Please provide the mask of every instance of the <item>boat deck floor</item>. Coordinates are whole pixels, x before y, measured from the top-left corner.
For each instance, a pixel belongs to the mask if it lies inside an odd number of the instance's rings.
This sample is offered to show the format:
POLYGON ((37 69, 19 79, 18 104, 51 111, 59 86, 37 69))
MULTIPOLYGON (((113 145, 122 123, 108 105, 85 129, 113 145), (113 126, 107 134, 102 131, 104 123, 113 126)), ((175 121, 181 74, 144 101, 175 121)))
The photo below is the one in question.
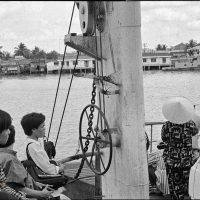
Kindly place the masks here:
MULTIPOLYGON (((84 164, 80 174, 78 178, 79 178, 84 182, 89 184, 94 185, 95 181, 95 176, 94 172, 90 170, 90 169, 85 162, 84 164)), ((69 162, 71 163, 66 163, 65 166, 64 174, 69 177, 74 178, 74 177, 78 171, 80 164, 80 162, 69 162)))
MULTIPOLYGON (((78 178, 80 179, 76 181, 74 181, 74 177, 79 169, 80 163, 80 162, 75 161, 77 162, 73 162, 65 163, 65 169, 64 174, 69 177, 69 184, 66 185, 67 192, 66 190, 65 194, 71 199, 101 199, 102 197, 101 195, 97 196, 95 196, 95 174, 90 169, 87 165, 86 162, 84 165, 78 178)), ((149 195, 149 199, 170 199, 170 196, 168 195, 163 196, 162 194, 156 193, 152 193, 152 191, 149 195)), ((185 199, 189 200, 190 199, 189 197, 185 197, 185 199)))

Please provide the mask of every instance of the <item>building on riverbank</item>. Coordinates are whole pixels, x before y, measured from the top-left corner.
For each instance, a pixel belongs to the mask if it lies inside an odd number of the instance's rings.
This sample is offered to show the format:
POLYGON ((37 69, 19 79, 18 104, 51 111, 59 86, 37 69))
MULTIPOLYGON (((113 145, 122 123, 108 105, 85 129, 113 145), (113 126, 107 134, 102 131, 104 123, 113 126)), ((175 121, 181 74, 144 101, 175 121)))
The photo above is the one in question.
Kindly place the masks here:
POLYGON ((144 52, 142 53, 142 57, 143 71, 150 70, 162 70, 164 68, 171 68, 171 57, 170 52, 166 51, 156 51, 152 52, 144 52))
POLYGON ((30 62, 30 74, 45 74, 47 73, 47 69, 46 60, 44 59, 31 59, 30 62))
MULTIPOLYGON (((33 74, 46 74, 50 73, 55 74, 59 73, 61 69, 63 60, 63 56, 62 55, 55 60, 35 59, 26 59, 21 56, 17 56, 6 61, 0 59, 0 72, 2 75, 33 74)), ((180 49, 174 49, 166 51, 156 51, 151 49, 149 50, 145 49, 142 53, 142 59, 143 71, 150 70, 166 70, 177 67, 183 60, 186 56, 187 52, 183 49, 181 49, 179 47, 183 48, 182 43, 176 48, 180 49)), ((74 53, 67 53, 64 60, 62 71, 62 73, 67 73, 71 74, 72 72, 77 73, 92 73, 95 65, 95 59, 82 53, 79 54, 75 71, 74 70, 74 66, 76 61, 77 53, 73 52, 74 53)))
POLYGON ((1 69, 0 73, 3 75, 16 75, 22 73, 26 71, 30 68, 30 61, 22 57, 21 58, 17 57, 15 58, 14 58, 4 61, 5 60, 1 60, 0 65, 0 69, 1 69))
MULTIPOLYGON (((69 53, 71 54, 66 54, 63 65, 62 72, 65 73, 73 73, 71 72, 78 73, 92 73, 95 65, 95 59, 88 56, 82 53, 80 53, 78 58, 76 66, 75 71, 74 70, 77 54, 75 53, 69 53)), ((57 73, 61 70, 63 59, 63 57, 59 57, 56 61, 53 61, 47 62, 47 73, 57 73)))
MULTIPOLYGON (((142 56, 143 60, 143 70, 160 70, 163 68, 171 68, 171 56, 169 52, 163 51, 153 51, 151 52, 143 52, 142 56)), ((88 56, 83 53, 79 55, 78 62, 76 68, 75 73, 92 73, 95 65, 95 59, 88 56)), ((64 72, 62 73, 71 73, 73 72, 74 66, 76 59, 77 54, 76 53, 72 53, 70 54, 66 54, 62 71, 64 72)), ((62 65, 63 57, 59 57, 56 61, 52 61, 47 63, 47 73, 58 73, 60 70, 62 65)))

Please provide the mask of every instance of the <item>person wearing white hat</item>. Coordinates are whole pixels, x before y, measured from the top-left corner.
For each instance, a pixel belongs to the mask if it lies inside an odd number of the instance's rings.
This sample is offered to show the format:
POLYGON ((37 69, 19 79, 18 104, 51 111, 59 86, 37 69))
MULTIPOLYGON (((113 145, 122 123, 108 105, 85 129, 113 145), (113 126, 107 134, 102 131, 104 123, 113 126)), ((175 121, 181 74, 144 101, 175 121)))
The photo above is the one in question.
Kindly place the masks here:
POLYGON ((170 195, 172 199, 184 199, 185 192, 189 193, 188 192, 189 173, 192 165, 192 136, 197 134, 198 130, 195 124, 192 120, 194 113, 194 108, 191 102, 187 99, 183 97, 173 97, 164 103, 162 109, 163 114, 167 121, 163 124, 161 132, 161 138, 165 145, 163 153, 163 158, 166 168, 168 179, 170 195))

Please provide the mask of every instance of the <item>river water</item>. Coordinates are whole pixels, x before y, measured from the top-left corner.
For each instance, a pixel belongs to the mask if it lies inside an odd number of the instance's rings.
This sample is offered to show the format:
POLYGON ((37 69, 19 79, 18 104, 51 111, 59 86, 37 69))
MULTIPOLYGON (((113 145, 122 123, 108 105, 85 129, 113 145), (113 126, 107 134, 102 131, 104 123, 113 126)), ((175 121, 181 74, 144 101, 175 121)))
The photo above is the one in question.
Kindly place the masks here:
MULTIPOLYGON (((18 157, 23 160, 24 156, 24 143, 26 137, 21 127, 20 122, 21 118, 26 114, 30 112, 40 112, 46 115, 46 132, 48 132, 56 91, 59 75, 37 75, 33 76, 20 76, 0 77, 0 89, 1 93, 0 104, 0 108, 10 113, 12 117, 14 126, 16 127, 16 140, 14 148, 18 153, 18 157)), ((161 121, 165 120, 162 114, 162 105, 169 97, 176 96, 184 96, 190 99, 195 104, 200 104, 200 72, 174 72, 152 71, 145 71, 143 75, 145 113, 145 122, 161 121)), ((92 87, 92 79, 74 77, 61 128, 57 143, 57 151, 56 158, 58 159, 73 155, 78 147, 78 131, 80 115, 85 106, 90 103, 92 87)), ((52 124, 50 136, 50 141, 55 141, 60 123, 61 118, 69 85, 70 83, 71 75, 62 75, 52 124)), ((160 130, 161 126, 153 127, 155 144, 160 140, 160 130)), ((200 105, 196 107, 197 112, 200 113, 200 105)), ((150 134, 150 129, 147 127, 146 132, 150 134)))

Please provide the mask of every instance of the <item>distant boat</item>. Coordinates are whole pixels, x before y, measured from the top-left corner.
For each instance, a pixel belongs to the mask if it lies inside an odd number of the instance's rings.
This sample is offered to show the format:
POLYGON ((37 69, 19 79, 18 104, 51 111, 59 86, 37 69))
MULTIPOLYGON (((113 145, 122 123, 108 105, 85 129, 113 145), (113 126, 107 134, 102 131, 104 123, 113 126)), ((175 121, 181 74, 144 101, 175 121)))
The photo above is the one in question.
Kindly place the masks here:
POLYGON ((195 71, 200 70, 200 56, 198 55, 199 56, 186 57, 182 57, 175 59, 174 60, 174 67, 168 68, 163 68, 162 71, 195 71))
POLYGON ((200 70, 200 66, 198 67, 187 67, 173 68, 163 68, 162 71, 196 71, 200 70))

